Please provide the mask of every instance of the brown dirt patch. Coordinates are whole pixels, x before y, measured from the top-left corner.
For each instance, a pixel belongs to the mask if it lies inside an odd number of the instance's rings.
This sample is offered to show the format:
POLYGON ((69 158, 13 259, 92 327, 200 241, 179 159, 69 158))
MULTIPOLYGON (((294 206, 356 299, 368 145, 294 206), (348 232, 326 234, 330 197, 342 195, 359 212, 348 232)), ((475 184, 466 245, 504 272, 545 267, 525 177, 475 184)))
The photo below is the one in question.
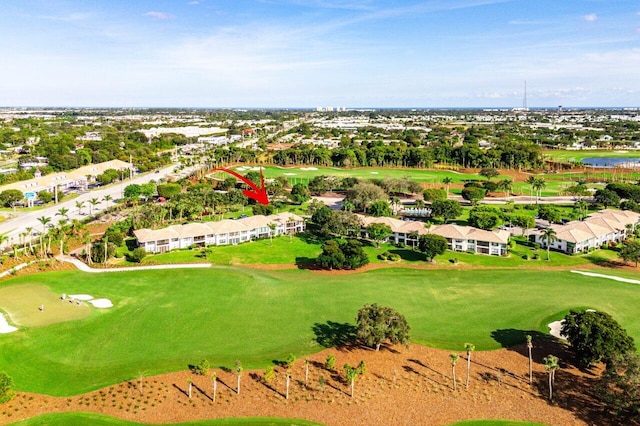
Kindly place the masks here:
POLYGON ((457 391, 452 390, 450 352, 420 346, 384 348, 378 353, 363 348, 331 349, 309 356, 309 385, 304 384, 305 369, 303 360, 298 360, 292 372, 289 400, 285 399, 285 380, 282 367, 277 367, 276 379, 268 385, 262 381, 264 371, 244 371, 242 378, 240 396, 236 392, 236 377, 233 372, 216 369, 218 379, 216 401, 212 400, 212 382, 210 377, 196 376, 187 371, 143 378, 141 391, 139 379, 135 379, 83 395, 59 398, 19 392, 14 400, 0 407, 4 415, 11 413, 10 422, 50 412, 91 411, 134 421, 162 423, 214 418, 253 416, 271 416, 308 419, 329 425, 418 424, 443 425, 466 419, 500 419, 525 420, 554 425, 621 424, 621 419, 606 415, 592 392, 600 371, 584 372, 564 363, 556 375, 557 386, 553 403, 548 401, 547 376, 540 359, 551 352, 566 360, 568 356, 557 343, 536 344, 534 350, 533 385, 528 382, 528 360, 525 347, 473 353, 469 389, 464 386, 467 362, 463 352, 456 366, 458 380, 457 391), (342 366, 346 363, 356 365, 362 360, 366 361, 367 373, 356 382, 354 398, 350 397, 342 366), (328 370, 323 363, 329 353, 337 358, 335 371, 328 370), (192 398, 188 397, 188 379, 193 378, 192 398))

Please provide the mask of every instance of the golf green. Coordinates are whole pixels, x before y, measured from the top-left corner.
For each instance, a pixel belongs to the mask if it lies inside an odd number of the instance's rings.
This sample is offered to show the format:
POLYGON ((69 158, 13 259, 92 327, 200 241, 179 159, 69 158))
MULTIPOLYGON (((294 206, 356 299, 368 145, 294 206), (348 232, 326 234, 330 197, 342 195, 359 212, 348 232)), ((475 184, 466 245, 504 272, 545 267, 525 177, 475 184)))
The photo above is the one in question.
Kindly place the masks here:
POLYGON ((214 267, 210 269, 153 270, 91 275, 76 271, 55 272, 15 278, 4 283, 2 289, 29 283, 45 286, 55 294, 88 294, 113 300, 114 308, 93 311, 87 318, 39 327, 23 328, 13 333, 0 335, 0 369, 13 377, 18 389, 54 395, 78 394, 135 377, 185 369, 191 363, 207 357, 214 367, 231 367, 237 358, 248 368, 262 368, 293 353, 299 356, 317 351, 338 341, 345 324, 353 324, 356 312, 363 304, 376 302, 394 307, 408 318, 413 342, 441 348, 460 349, 465 342, 473 342, 478 350, 494 349, 519 343, 523 333, 546 333, 548 322, 559 319, 571 308, 586 307, 608 312, 640 342, 640 321, 636 314, 640 296, 640 286, 580 275, 563 270, 503 270, 493 269, 441 270, 383 269, 360 273, 334 275, 300 270, 265 271, 232 267, 214 267))

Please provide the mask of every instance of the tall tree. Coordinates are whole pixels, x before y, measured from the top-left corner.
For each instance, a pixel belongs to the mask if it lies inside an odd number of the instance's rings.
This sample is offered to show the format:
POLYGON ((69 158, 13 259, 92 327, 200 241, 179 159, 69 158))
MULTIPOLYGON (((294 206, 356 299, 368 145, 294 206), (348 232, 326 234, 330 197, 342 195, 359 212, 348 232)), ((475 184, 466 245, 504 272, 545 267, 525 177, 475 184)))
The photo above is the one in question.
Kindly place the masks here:
MULTIPOLYGON (((629 352, 622 354, 618 354, 611 358, 609 367, 603 372, 600 384, 598 388, 604 399, 611 407, 615 415, 619 417, 623 415, 636 419, 640 418, 640 356, 635 352, 629 352)), ((626 424, 625 420, 620 417, 620 424, 626 424)))
POLYGON ((547 355, 549 356, 543 358, 543 362, 548 373, 549 397, 550 400, 553 400, 553 390, 555 386, 555 371, 559 368, 558 357, 551 355, 547 355))
POLYGON ((550 248, 552 243, 557 240, 556 232, 553 228, 549 227, 548 227, 543 231, 542 238, 545 241, 547 254, 547 261, 551 260, 550 259, 550 248))
POLYGON ((90 216, 93 215, 93 210, 100 202, 101 201, 96 198, 92 198, 89 200, 88 201, 90 205, 90 216))
POLYGON ((82 210, 84 206, 84 202, 82 201, 76 201, 75 206, 78 210, 78 215, 82 215, 82 210))
POLYGON ((407 323, 406 318, 392 307, 382 306, 375 303, 370 305, 366 304, 358 311, 356 319, 357 327, 357 336, 366 346, 375 347, 377 352, 383 342, 388 341, 393 344, 403 343, 404 344, 408 343, 410 326, 407 323))
POLYGON ((43 231, 40 234, 40 247, 42 255, 42 257, 45 257, 45 250, 43 238, 45 233, 46 233, 46 226, 51 222, 51 218, 44 216, 40 217, 36 219, 42 224, 43 231))
POLYGON ((443 254, 446 250, 448 246, 446 238, 439 235, 433 234, 426 234, 419 237, 418 246, 419 251, 425 254, 427 261, 432 262, 435 256, 443 254))
POLYGON ((235 361, 235 366, 234 370, 236 374, 237 378, 237 394, 240 394, 241 388, 241 378, 243 370, 242 363, 238 360, 235 361))
POLYGON ((640 259, 640 240, 636 239, 628 240, 623 243, 618 253, 619 257, 626 262, 629 261, 635 262, 635 267, 638 268, 638 263, 640 259))
POLYGON ((467 363, 466 382, 466 386, 468 389, 469 384, 470 374, 471 354, 475 349, 475 345, 474 345, 470 343, 465 343, 464 346, 466 351, 467 359, 467 363))
POLYGON ((451 354, 449 355, 450 359, 452 368, 452 372, 453 390, 455 391, 457 390, 457 386, 455 370, 456 363, 459 358, 459 354, 451 354))
POLYGON ((436 200, 431 204, 432 211, 431 216, 437 218, 439 217, 443 219, 445 223, 453 219, 454 219, 462 214, 462 208, 459 202, 455 200, 436 200))
POLYGON ((532 382, 532 367, 533 363, 532 356, 532 350, 533 346, 532 341, 532 336, 530 335, 526 335, 526 341, 528 350, 529 364, 529 384, 533 383, 532 382))
POLYGON ((450 184, 453 183, 453 179, 450 177, 445 177, 442 179, 442 183, 446 185, 446 193, 448 197, 450 186, 450 184))
POLYGON ((546 183, 544 179, 540 178, 536 178, 532 184, 532 188, 536 191, 536 203, 537 205, 541 194, 541 191, 545 189, 546 187, 546 183))
POLYGON ((380 242, 384 241, 392 235, 392 231, 389 225, 381 223, 371 223, 366 229, 367 234, 375 243, 377 248, 380 246, 380 242))
POLYGON ((560 334, 568 340, 578 363, 586 367, 594 363, 601 361, 609 365, 613 356, 636 350, 633 338, 607 313, 590 310, 578 311, 571 310, 564 319, 560 334))

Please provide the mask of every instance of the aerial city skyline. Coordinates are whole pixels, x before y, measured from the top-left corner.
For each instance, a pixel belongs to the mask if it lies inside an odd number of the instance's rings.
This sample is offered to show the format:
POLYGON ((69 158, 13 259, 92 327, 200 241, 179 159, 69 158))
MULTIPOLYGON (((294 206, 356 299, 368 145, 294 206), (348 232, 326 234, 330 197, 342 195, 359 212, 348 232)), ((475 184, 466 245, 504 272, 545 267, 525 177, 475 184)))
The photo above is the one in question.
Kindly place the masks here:
POLYGON ((352 107, 522 107, 525 79, 528 107, 637 107, 640 91, 640 6, 636 1, 549 1, 527 2, 512 0, 392 1, 358 0, 272 0, 223 2, 210 0, 150 1, 96 1, 88 3, 61 0, 8 2, 0 15, 0 43, 6 56, 0 69, 0 106, 151 107, 224 107, 313 108, 317 106, 352 107))

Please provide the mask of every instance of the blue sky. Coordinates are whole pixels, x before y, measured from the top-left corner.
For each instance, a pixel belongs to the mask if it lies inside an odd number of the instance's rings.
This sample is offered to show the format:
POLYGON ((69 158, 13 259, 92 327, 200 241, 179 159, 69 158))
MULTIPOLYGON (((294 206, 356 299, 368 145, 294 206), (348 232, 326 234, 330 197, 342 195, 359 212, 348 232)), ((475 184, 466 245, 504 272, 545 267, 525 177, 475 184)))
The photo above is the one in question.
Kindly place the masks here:
POLYGON ((5 0, 0 7, 0 106, 253 107, 521 107, 526 79, 529 107, 563 106, 640 106, 640 2, 621 0, 266 0, 86 0, 5 0))

